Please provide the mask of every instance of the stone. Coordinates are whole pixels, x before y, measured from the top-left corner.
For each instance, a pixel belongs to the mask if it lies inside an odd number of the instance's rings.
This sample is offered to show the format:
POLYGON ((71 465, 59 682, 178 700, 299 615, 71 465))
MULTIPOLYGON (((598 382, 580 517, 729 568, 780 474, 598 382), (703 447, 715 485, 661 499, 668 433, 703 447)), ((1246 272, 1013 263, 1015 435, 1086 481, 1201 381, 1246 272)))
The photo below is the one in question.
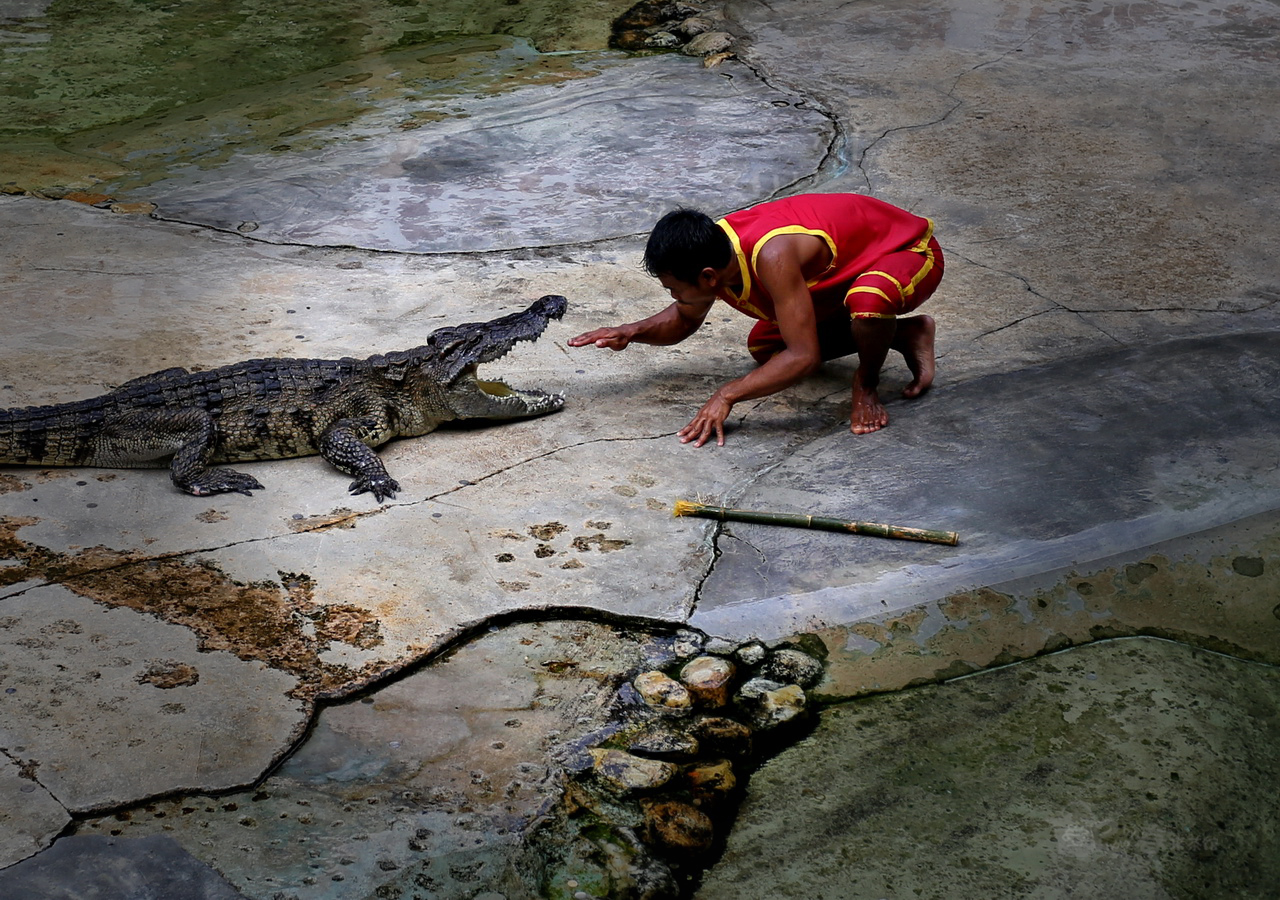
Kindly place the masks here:
POLYGON ((623 794, 656 789, 668 783, 680 770, 674 763, 643 758, 621 750, 610 748, 593 748, 590 752, 595 773, 603 782, 616 791, 623 794))
POLYGON ((710 817, 692 805, 679 801, 667 800, 646 803, 644 807, 646 835, 650 841, 675 854, 686 855, 704 852, 710 848, 714 840, 714 826, 710 817))
POLYGON ((699 632, 687 629, 682 629, 676 633, 673 650, 679 658, 688 658, 696 655, 702 651, 705 641, 704 636, 699 632))
POLYGON ((784 685, 780 682, 762 677, 755 677, 745 682, 739 687, 734 701, 739 704, 749 704, 757 700, 766 692, 781 689, 784 685))
POLYGON ((628 745, 628 751, 639 755, 658 758, 689 759, 697 756, 700 749, 699 740, 690 734, 664 728, 654 728, 632 737, 628 745))
POLYGON ((644 44, 647 48, 656 49, 669 49, 680 46, 682 40, 674 34, 666 31, 660 31, 650 35, 645 39, 644 44))
POLYGON ((728 794, 735 788, 737 781, 730 761, 722 759, 705 763, 689 769, 686 774, 687 781, 696 794, 718 797, 728 794))
POLYGON ((726 32, 706 32, 698 35, 684 45, 681 52, 691 56, 707 56, 727 51, 733 46, 734 40, 733 36, 726 32))
POLYGON ((718 26, 709 19, 701 16, 692 16, 672 26, 668 30, 686 40, 691 39, 701 34, 713 31, 718 26))
POLYGON ((720 657, 705 655, 692 660, 680 670, 680 681, 685 685, 692 697, 695 704, 705 707, 716 708, 724 706, 728 702, 731 683, 736 669, 730 661, 720 657))
POLYGON ((689 709, 692 705, 692 698, 687 688, 679 682, 658 671, 650 671, 637 676, 633 681, 633 686, 647 705, 651 707, 678 710, 689 709))
POLYGON ((714 655, 729 657, 733 656, 738 647, 736 643, 720 637, 713 637, 708 638, 703 648, 703 652, 714 655))
POLYGON ((741 664, 748 667, 753 667, 760 664, 766 657, 768 652, 765 646, 761 642, 754 641, 742 645, 736 650, 734 654, 741 664))
POLYGON ((731 718, 720 716, 709 716, 698 720, 691 726, 691 732, 698 740, 702 749, 711 752, 733 756, 749 756, 752 749, 752 729, 746 725, 731 718))
POLYGON ((735 698, 735 702, 749 713, 754 727, 763 730, 773 729, 799 716, 805 710, 806 700, 804 690, 796 684, 784 685, 762 678, 756 678, 744 684, 735 698))
POLYGON ((783 648, 775 651, 770 655, 761 670, 762 676, 785 683, 797 684, 803 687, 813 687, 822 677, 824 670, 820 661, 798 650, 783 648))

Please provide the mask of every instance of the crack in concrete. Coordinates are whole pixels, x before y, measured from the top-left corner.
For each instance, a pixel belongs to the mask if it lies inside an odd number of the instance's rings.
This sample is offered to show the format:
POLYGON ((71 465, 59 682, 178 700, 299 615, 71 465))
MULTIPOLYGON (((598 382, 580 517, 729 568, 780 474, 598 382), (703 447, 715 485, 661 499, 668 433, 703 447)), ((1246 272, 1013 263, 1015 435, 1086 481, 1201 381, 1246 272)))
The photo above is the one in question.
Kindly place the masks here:
POLYGON ((74 267, 40 266, 28 266, 28 271, 63 273, 86 274, 98 276, 137 277, 152 277, 157 278, 172 277, 173 273, 119 271, 74 267))
MULTIPOLYGON (((849 164, 847 135, 838 116, 828 109, 814 96, 797 87, 786 85, 766 72, 762 65, 740 56, 738 61, 768 87, 779 92, 802 98, 793 104, 796 108, 811 109, 826 119, 832 130, 832 135, 816 167, 810 172, 779 188, 758 202, 763 202, 789 195, 800 185, 813 185, 829 167, 832 177, 837 177, 847 171, 849 164)), ((731 74, 724 77, 732 78, 731 74)))
MULTIPOLYGON (((656 440, 673 436, 677 432, 668 432, 656 435, 591 439, 554 448, 484 474, 465 484, 460 484, 417 500, 382 505, 373 509, 351 512, 341 517, 344 522, 385 514, 397 508, 417 506, 426 503, 434 502, 530 463, 581 447, 599 443, 642 441, 656 440)), ((299 527, 286 533, 255 536, 216 545, 190 548, 152 555, 140 555, 135 558, 99 567, 88 567, 73 574, 70 578, 78 578, 90 575, 100 575, 145 563, 179 561, 184 558, 202 554, 211 554, 237 547, 278 540, 296 535, 323 531, 334 527, 333 517, 325 517, 325 521, 309 526, 299 527)), ((0 602, 22 596, 29 591, 49 586, 63 584, 63 580, 53 579, 27 585, 18 590, 0 594, 0 602)))
POLYGON ((1058 25, 1063 14, 1046 12, 1046 23, 1041 27, 1033 31, 1007 50, 991 59, 984 61, 957 75, 947 95, 952 97, 959 85, 960 81, 982 68, 1002 61, 1012 56, 1053 25, 1058 25))
MULTIPOLYGON (((867 157, 877 145, 896 132, 913 130, 933 127, 945 121, 957 109, 964 105, 964 100, 956 100, 953 106, 947 110, 940 116, 931 121, 909 125, 895 126, 887 129, 880 135, 867 144, 859 155, 856 166, 867 186, 868 191, 872 190, 871 179, 864 166, 867 157)), ((949 93, 943 96, 950 96, 949 93)))
POLYGON ((1088 320, 1083 312, 1068 306, 1038 291, 1027 277, 1017 273, 990 266, 955 252, 956 257, 973 266, 1020 282, 1028 293, 1052 305, 1050 309, 1035 311, 1006 323, 996 328, 979 333, 973 340, 978 340, 1000 332, 1026 321, 1051 312, 1066 312, 1075 316, 1088 327, 1098 332, 1117 345, 1125 347, 1125 342, 1109 333, 1097 323, 1088 320))
POLYGON ((977 64, 955 76, 952 85, 942 96, 954 99, 955 103, 941 115, 930 121, 907 125, 895 126, 887 129, 864 147, 857 160, 856 167, 862 176, 868 191, 872 191, 871 178, 864 165, 868 155, 882 142, 892 134, 898 132, 932 127, 946 121, 958 109, 965 105, 965 100, 956 98, 955 93, 961 81, 983 67, 997 63, 1017 52, 1024 45, 1030 42, 1043 31, 1049 28, 1049 23, 1027 36, 1015 46, 995 57, 977 64))

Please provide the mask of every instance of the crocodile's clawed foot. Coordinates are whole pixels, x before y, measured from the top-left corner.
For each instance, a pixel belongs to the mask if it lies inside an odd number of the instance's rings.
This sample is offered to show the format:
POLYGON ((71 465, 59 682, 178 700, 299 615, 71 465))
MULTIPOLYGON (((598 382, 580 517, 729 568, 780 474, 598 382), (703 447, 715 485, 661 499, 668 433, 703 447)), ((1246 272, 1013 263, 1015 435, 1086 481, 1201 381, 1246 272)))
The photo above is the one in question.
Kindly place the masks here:
POLYGON ((237 493, 252 497, 251 491, 264 489, 258 480, 251 476, 229 469, 208 469, 199 478, 188 485, 179 485, 187 492, 196 496, 205 496, 222 493, 237 493))
POLYGON ((349 490, 352 495, 356 495, 368 492, 372 493, 377 501, 381 502, 385 499, 394 499, 395 495, 401 488, 397 481, 387 476, 377 476, 373 477, 362 477, 350 485, 349 490))

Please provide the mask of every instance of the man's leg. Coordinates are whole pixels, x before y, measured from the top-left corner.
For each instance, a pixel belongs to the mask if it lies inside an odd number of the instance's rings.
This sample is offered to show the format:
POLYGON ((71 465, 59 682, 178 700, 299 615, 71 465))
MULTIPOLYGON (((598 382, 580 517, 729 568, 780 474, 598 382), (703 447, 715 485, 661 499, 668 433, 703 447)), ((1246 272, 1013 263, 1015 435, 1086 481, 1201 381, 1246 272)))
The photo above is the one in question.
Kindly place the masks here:
POLYGON ((882 258, 855 281, 845 300, 851 317, 850 330, 860 356, 859 367, 853 379, 851 430, 858 435, 878 430, 888 423, 888 415, 878 397, 879 372, 888 349, 901 353, 914 379, 902 392, 907 399, 918 397, 928 389, 935 375, 935 344, 936 322, 927 315, 903 316, 919 307, 936 289, 943 273, 943 257, 936 240, 931 238, 914 249, 890 254, 882 258))
MULTIPOLYGON (((840 316, 822 320, 817 323, 821 360, 826 361, 854 354, 858 351, 847 318, 840 316)), ((757 363, 762 364, 786 347, 775 322, 760 320, 753 326, 747 340, 748 350, 757 363)))

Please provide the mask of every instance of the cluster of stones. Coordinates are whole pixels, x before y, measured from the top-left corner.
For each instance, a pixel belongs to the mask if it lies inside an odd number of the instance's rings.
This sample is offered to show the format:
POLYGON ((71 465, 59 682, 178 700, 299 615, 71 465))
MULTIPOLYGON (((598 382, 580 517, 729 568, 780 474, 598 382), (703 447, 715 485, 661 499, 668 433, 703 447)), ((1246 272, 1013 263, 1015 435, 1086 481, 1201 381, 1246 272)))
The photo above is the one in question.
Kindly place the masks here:
POLYGON ((675 637, 675 661, 664 670, 656 669, 635 674, 618 692, 620 728, 587 750, 592 764, 568 791, 569 811, 597 829, 607 824, 607 845, 628 849, 610 864, 610 877, 586 877, 579 866, 592 854, 579 854, 577 872, 572 864, 561 869, 580 890, 563 892, 569 898, 671 898, 685 893, 680 887, 712 862, 716 846, 730 824, 741 784, 764 745, 773 750, 795 738, 808 718, 807 691, 823 677, 826 649, 820 641, 791 643, 769 648, 758 642, 736 645, 715 641, 705 644, 702 635, 685 631, 675 637))
POLYGON ((610 44, 612 48, 633 51, 677 50, 688 55, 703 58, 706 65, 711 66, 734 55, 733 48, 737 39, 721 10, 700 8, 667 0, 641 0, 613 22, 610 44))

